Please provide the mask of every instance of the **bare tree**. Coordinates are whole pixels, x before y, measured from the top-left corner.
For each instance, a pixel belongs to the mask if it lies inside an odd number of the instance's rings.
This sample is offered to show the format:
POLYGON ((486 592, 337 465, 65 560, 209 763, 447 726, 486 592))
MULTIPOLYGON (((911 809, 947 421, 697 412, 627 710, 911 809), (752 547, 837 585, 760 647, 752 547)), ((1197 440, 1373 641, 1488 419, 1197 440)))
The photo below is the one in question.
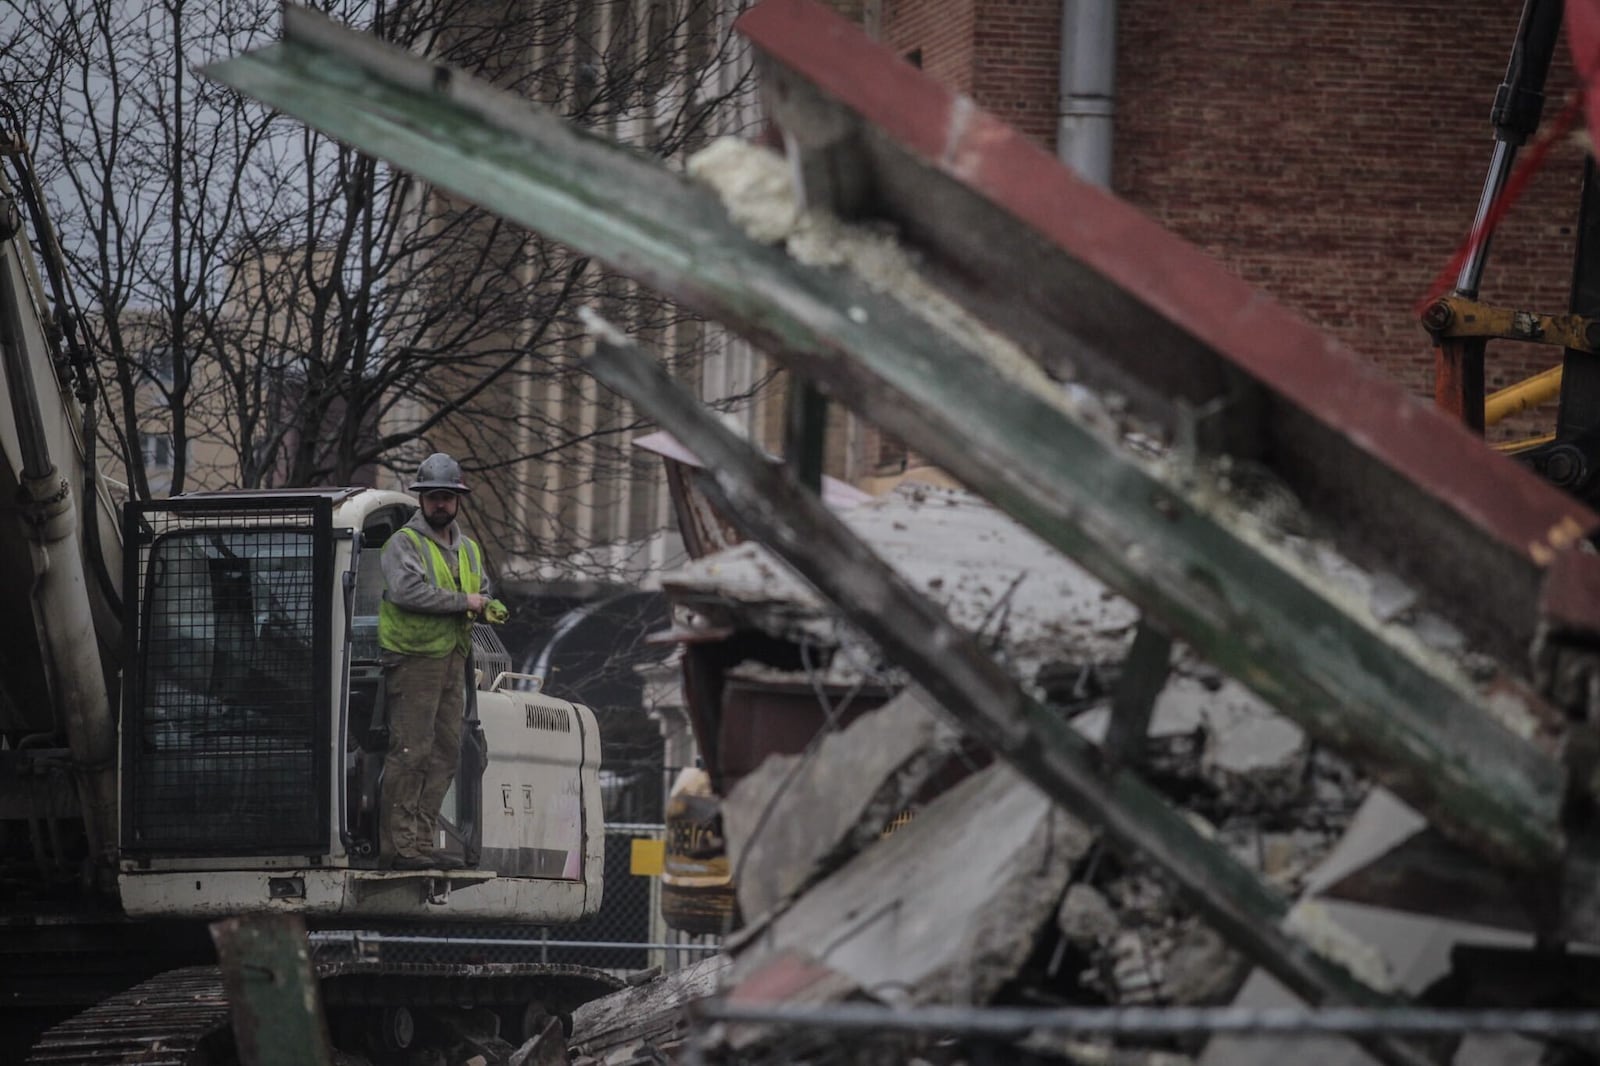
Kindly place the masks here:
MULTIPOLYGON (((269 42, 278 21, 276 0, 165 0, 150 6, 119 0, 0 0, 12 33, 0 51, 0 90, 18 113, 59 229, 106 400, 102 435, 126 463, 132 496, 196 487, 310 485, 370 480, 380 467, 405 475, 428 449, 460 451, 486 491, 475 514, 481 533, 520 557, 569 549, 578 511, 614 502, 640 472, 626 445, 638 421, 583 381, 570 360, 576 306, 593 301, 661 342, 690 377, 705 333, 669 306, 589 267, 580 259, 197 77, 195 66, 269 42), (139 445, 155 436, 170 442, 170 482, 152 485, 139 445)), ((677 155, 707 140, 747 80, 735 75, 726 4, 713 0, 550 0, 546 2, 331 0, 331 16, 527 95, 575 121, 629 137, 656 154, 677 155)), ((623 541, 645 530, 610 528, 623 541)))
MULTIPOLYGON (((606 765, 637 780, 635 815, 651 815, 662 746, 638 699, 637 663, 665 652, 642 639, 665 622, 660 598, 631 591, 631 561, 669 519, 657 460, 629 448, 642 428, 628 407, 596 387, 571 360, 578 307, 590 303, 660 347, 682 378, 696 380, 711 332, 653 296, 557 247, 198 77, 194 67, 271 42, 278 28, 277 0, 0 0, 0 98, 18 127, 59 233, 92 371, 99 374, 99 438, 138 499, 197 488, 297 487, 406 480, 429 450, 456 452, 476 486, 468 517, 503 578, 519 578, 526 593, 505 638, 519 666, 545 652, 552 687, 603 711, 606 765), (606 607, 581 627, 562 628, 589 601, 606 607)), ((325 0, 331 17, 519 92, 571 119, 673 158, 726 130, 750 88, 729 34, 737 0, 428 0, 325 0)), ((747 402, 763 380, 724 390, 725 403, 747 402)))
MULTIPOLYGON (((656 343, 684 379, 696 380, 709 331, 665 303, 570 254, 197 76, 195 67, 269 43, 276 33, 279 0, 0 0, 0 96, 22 131, 34 178, 55 219, 88 355, 81 363, 99 375, 99 437, 138 499, 191 489, 379 483, 387 471, 403 484, 429 450, 460 455, 475 486, 468 518, 505 577, 517 567, 529 595, 505 637, 518 661, 548 651, 552 687, 604 710, 607 765, 637 778, 647 813, 661 746, 638 701, 635 662, 665 653, 641 640, 665 621, 659 599, 630 592, 628 558, 669 520, 656 461, 629 448, 642 426, 628 407, 597 388, 571 360, 577 307, 591 302, 656 343), (609 605, 600 632, 564 631, 560 622, 592 596, 609 605), (569 578, 564 597, 544 570, 569 578)), ((738 0, 325 0, 331 17, 524 94, 563 115, 670 158, 692 150, 729 126, 749 87, 728 33, 738 0)), ((724 392, 724 403, 748 402, 760 380, 724 392)))

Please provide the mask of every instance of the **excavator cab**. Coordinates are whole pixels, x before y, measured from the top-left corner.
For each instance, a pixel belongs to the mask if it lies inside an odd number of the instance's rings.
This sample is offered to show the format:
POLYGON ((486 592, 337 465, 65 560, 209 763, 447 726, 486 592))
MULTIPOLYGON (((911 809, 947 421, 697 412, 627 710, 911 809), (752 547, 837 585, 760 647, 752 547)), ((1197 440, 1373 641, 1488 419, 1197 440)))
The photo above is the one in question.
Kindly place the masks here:
POLYGON ((166 916, 282 907, 312 914, 402 915, 423 912, 442 918, 516 917, 528 921, 572 921, 598 910, 603 847, 598 780, 599 743, 594 714, 582 706, 514 688, 508 655, 488 626, 475 626, 473 659, 462 679, 468 697, 461 766, 441 812, 438 847, 465 860, 467 870, 429 876, 378 869, 377 824, 388 740, 385 685, 377 638, 382 546, 416 510, 409 495, 352 489, 203 493, 126 506, 124 530, 128 625, 120 732, 120 888, 128 913, 166 916))

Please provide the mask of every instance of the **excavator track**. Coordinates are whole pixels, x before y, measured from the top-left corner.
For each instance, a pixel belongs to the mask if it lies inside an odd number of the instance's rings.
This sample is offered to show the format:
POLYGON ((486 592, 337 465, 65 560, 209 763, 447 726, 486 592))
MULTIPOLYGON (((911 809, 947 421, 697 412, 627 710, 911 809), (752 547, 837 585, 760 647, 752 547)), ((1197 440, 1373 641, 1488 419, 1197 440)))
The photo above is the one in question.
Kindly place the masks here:
MULTIPOLYGON (((216 1066, 234 1061, 229 1009, 219 971, 214 965, 168 971, 105 1000, 47 1031, 35 1044, 26 1062, 31 1066, 216 1066)), ((604 971, 576 965, 536 963, 461 963, 429 962, 381 965, 364 959, 344 958, 313 963, 331 1021, 341 1009, 373 1007, 501 1007, 540 1001, 554 1015, 564 1015, 583 1002, 626 986, 622 980, 604 971)))
POLYGON ((142 1066, 207 1066, 216 1060, 216 1045, 230 1044, 229 1011, 217 967, 192 967, 166 972, 107 999, 47 1031, 36 1043, 26 1062, 40 1066, 107 1066, 126 1063, 142 1066))

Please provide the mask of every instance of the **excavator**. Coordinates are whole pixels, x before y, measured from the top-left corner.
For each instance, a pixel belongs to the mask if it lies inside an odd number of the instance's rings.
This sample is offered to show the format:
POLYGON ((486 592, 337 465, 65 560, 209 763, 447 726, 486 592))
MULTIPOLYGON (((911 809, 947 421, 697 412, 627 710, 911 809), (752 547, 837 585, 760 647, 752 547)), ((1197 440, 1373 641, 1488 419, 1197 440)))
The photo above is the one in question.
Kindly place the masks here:
POLYGON ((0 1060, 58 1064, 143 1062, 226 1063, 237 1059, 207 923, 232 915, 299 914, 311 932, 313 963, 340 1062, 462 1061, 463 1035, 487 1062, 622 982, 604 971, 538 961, 536 951, 485 947, 487 936, 531 938, 536 927, 582 920, 600 909, 603 864, 598 722, 590 708, 542 693, 534 680, 517 673, 490 626, 474 626, 462 764, 442 810, 439 849, 464 861, 462 870, 382 870, 375 845, 386 731, 385 690, 376 637, 383 546, 416 509, 411 496, 363 487, 204 492, 114 506, 83 414, 91 398, 63 268, 26 152, 11 138, 0 186, 1 491, 16 503, 0 526, 0 1060))
MULTIPOLYGON (((1549 313, 1492 304, 1478 299, 1496 223, 1513 201, 1519 180, 1518 156, 1536 137, 1545 110, 1547 78, 1562 31, 1564 0, 1525 0, 1504 79, 1497 91, 1490 116, 1495 135, 1492 154, 1466 245, 1454 264, 1457 270, 1451 289, 1424 302, 1420 321, 1435 343, 1435 402, 1478 433, 1516 414, 1556 400, 1557 412, 1551 432, 1496 443, 1498 448, 1592 506, 1600 502, 1600 354, 1600 182, 1592 152, 1586 156, 1579 203, 1569 305, 1565 313, 1549 313), (1485 386, 1485 348, 1494 339, 1559 348, 1560 364, 1488 395, 1485 386)), ((1574 100, 1551 125, 1546 140, 1561 134, 1578 113, 1580 101, 1574 100)), ((1540 159, 1531 149, 1525 153, 1523 168, 1536 167, 1540 159)))

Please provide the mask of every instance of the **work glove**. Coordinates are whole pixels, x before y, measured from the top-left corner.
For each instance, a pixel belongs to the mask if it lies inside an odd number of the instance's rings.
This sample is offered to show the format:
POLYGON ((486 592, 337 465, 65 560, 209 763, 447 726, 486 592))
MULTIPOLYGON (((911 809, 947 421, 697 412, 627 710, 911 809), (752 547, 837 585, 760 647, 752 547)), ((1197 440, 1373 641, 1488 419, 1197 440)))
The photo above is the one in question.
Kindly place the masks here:
POLYGON ((483 617, 488 623, 497 625, 505 623, 509 617, 509 611, 505 604, 497 599, 491 599, 484 608, 483 617))

